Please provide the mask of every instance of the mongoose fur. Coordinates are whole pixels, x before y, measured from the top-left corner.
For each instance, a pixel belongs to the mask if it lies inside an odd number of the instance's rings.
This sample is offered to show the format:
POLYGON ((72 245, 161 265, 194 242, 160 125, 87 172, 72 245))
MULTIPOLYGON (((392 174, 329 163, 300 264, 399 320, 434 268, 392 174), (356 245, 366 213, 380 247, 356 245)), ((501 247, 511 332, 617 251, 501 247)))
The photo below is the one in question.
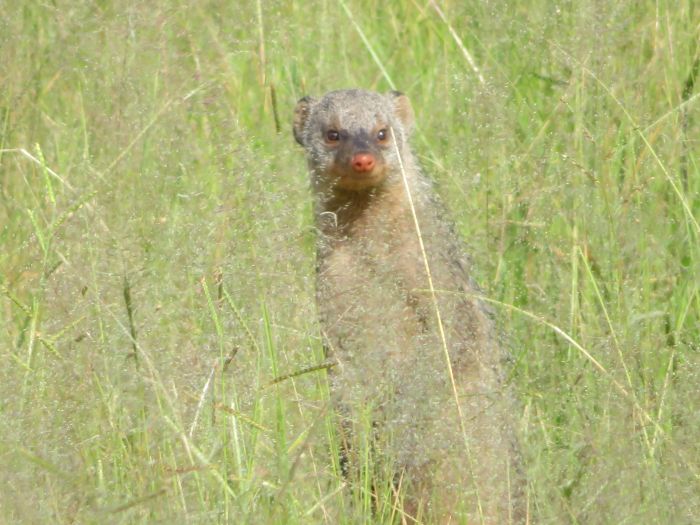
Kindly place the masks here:
POLYGON ((415 518, 428 523, 520 523, 524 520, 522 478, 513 425, 513 405, 503 378, 503 353, 493 332, 492 322, 472 282, 469 263, 449 222, 445 219, 427 180, 423 177, 407 141, 413 126, 413 113, 407 96, 397 92, 382 94, 361 90, 332 91, 318 100, 307 96, 298 102, 294 118, 294 137, 306 150, 315 198, 315 218, 319 232, 317 262, 317 302, 326 347, 337 363, 331 374, 332 396, 350 434, 357 431, 358 411, 371 409, 377 445, 406 490, 403 501, 404 520, 415 518), (435 293, 431 293, 425 257, 435 293), (412 194, 415 219, 406 189, 412 194), (418 222, 423 249, 415 226, 418 222))

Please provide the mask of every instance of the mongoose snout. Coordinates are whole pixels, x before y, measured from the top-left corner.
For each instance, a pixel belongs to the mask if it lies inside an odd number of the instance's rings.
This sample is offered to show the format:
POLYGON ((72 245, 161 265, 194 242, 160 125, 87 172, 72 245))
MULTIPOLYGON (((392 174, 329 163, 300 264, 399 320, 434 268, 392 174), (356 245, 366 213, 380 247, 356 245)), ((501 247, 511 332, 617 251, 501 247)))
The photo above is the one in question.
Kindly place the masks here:
POLYGON ((351 164, 354 170, 359 173, 367 172, 371 172, 375 166, 376 162, 374 157, 369 153, 357 153, 352 157, 351 164))
POLYGON ((386 164, 381 146, 365 138, 354 136, 344 131, 336 143, 330 142, 326 138, 326 144, 332 157, 331 163, 325 171, 319 171, 318 186, 326 186, 349 191, 360 191, 375 187, 383 182, 386 174, 386 164))

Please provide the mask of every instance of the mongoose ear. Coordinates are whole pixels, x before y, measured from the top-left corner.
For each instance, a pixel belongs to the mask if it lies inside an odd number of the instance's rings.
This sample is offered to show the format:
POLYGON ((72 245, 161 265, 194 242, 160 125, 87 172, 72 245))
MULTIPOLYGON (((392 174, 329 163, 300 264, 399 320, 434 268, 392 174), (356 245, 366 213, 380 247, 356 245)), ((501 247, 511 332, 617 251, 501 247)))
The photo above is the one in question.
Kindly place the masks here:
POLYGON ((402 124, 406 136, 410 135, 414 126, 414 113, 408 96, 398 91, 390 91, 389 96, 393 98, 394 112, 402 124))
POLYGON ((300 99, 297 104, 294 111, 293 128, 294 137, 299 144, 303 146, 304 145, 303 138, 303 132, 310 113, 311 108, 315 102, 315 98, 307 96, 300 99))

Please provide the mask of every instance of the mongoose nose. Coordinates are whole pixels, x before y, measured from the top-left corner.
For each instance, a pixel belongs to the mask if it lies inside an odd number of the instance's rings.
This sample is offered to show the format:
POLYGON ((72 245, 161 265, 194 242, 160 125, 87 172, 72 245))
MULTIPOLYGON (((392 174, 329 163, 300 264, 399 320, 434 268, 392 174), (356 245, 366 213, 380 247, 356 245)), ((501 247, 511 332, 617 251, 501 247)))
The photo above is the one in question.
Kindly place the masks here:
POLYGON ((357 172, 369 172, 374 168, 375 164, 375 158, 369 153, 358 153, 353 156, 351 162, 353 169, 357 172))

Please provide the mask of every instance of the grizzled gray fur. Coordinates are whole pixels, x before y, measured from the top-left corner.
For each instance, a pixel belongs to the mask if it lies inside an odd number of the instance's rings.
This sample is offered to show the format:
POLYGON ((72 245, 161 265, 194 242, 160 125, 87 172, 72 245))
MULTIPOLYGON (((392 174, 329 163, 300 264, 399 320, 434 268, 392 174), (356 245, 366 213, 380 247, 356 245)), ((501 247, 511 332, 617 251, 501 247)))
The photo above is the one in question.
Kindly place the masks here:
POLYGON ((525 516, 522 477, 514 429, 514 405, 504 380, 504 355, 495 337, 491 321, 470 278, 470 263, 416 161, 408 142, 413 126, 413 113, 407 96, 396 92, 384 94, 360 90, 334 91, 319 99, 305 97, 297 103, 294 120, 294 136, 306 151, 314 190, 318 245, 317 299, 324 342, 336 364, 331 373, 332 398, 343 419, 341 433, 346 443, 344 453, 352 476, 360 433, 370 431, 378 458, 401 479, 404 517, 435 523, 461 522, 494 524, 521 523, 525 516), (412 195, 421 236, 416 227, 406 188, 412 195), (435 292, 431 294, 421 237, 435 292))

